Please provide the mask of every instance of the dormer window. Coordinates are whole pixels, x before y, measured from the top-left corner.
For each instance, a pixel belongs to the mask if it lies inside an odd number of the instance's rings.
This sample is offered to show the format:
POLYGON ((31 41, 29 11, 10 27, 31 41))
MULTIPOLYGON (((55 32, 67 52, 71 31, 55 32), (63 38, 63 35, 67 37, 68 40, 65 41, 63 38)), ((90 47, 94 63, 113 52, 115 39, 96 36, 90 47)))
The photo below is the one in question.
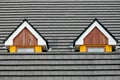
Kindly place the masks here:
MULTIPOLYGON (((31 52, 29 53, 34 52, 35 52, 34 49, 35 48, 19 48, 18 47, 17 52, 24 53, 26 53, 31 52)), ((41 51, 42 51, 42 50, 41 49, 41 51)))
POLYGON ((96 18, 89 27, 84 30, 86 31, 83 31, 83 32, 76 40, 74 44, 75 44, 75 50, 79 50, 81 52, 112 52, 113 48, 115 48, 115 47, 117 43, 116 39, 106 30, 108 29, 104 29, 106 28, 102 25, 101 24, 96 18))
POLYGON ((22 53, 29 53, 27 52, 31 53, 36 52, 36 53, 44 51, 47 51, 48 49, 47 43, 45 39, 34 29, 36 28, 34 28, 29 24, 27 20, 24 20, 22 24, 12 33, 13 34, 9 36, 11 37, 7 38, 7 40, 5 42, 5 47, 6 45, 10 53, 17 53, 15 52, 22 53))
POLYGON ((89 52, 105 52, 105 49, 102 47, 98 47, 92 48, 94 47, 88 47, 87 50, 89 52))

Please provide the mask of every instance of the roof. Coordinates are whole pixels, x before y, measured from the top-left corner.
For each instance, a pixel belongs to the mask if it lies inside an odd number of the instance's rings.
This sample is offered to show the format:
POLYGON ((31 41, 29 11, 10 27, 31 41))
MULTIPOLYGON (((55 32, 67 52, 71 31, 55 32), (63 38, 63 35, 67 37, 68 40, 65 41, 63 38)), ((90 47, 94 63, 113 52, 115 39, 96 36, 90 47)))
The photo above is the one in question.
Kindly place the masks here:
POLYGON ((103 0, 97 1, 96 0, 92 1, 77 0, 67 1, 59 0, 61 1, 53 1, 29 0, 0 0, 0 80, 58 80, 112 80, 119 80, 120 78, 120 55, 119 51, 120 41, 120 22, 119 24, 120 18, 120 1, 118 0, 111 0, 107 1, 103 0), (84 53, 74 52, 73 42, 85 29, 92 21, 94 18, 98 18, 99 20, 107 29, 118 41, 117 48, 116 52, 108 53, 97 53, 99 54, 91 53, 84 53), (9 54, 7 51, 6 47, 4 47, 4 43, 3 42, 14 30, 25 18, 29 21, 40 34, 48 41, 49 45, 49 52, 44 52, 40 54, 36 54, 32 53, 26 54, 20 53, 22 54, 9 54))
POLYGON ((64 80, 102 80, 119 80, 120 76, 120 61, 119 56, 120 58, 120 53, 114 53, 104 54, 100 53, 96 54, 92 53, 84 53, 74 52, 74 55, 73 52, 44 52, 46 53, 38 54, 10 54, 4 53, 0 54, 0 75, 0 79, 11 80, 27 80, 31 79, 38 80, 57 80, 55 79, 64 80))
POLYGON ((85 45, 84 44, 84 39, 88 34, 89 36, 90 31, 91 32, 96 26, 98 30, 99 29, 108 39, 108 45, 117 45, 117 41, 114 37, 113 35, 112 37, 112 34, 97 20, 99 19, 94 19, 92 23, 85 29, 75 41, 75 46, 85 45))
POLYGON ((42 1, 25 1, 17 1, 19 2, 14 1, 10 1, 10 2, 6 0, 7 1, 1 1, 1 3, 0 12, 2 13, 0 16, 0 51, 3 52, 7 52, 6 46, 5 48, 3 42, 9 35, 21 22, 23 20, 26 18, 34 27, 48 42, 49 43, 50 51, 74 51, 73 43, 74 41, 85 29, 93 20, 93 19, 98 18, 100 22, 104 25, 111 34, 118 40, 117 49, 119 49, 120 41, 120 36, 119 38, 120 31, 119 33, 120 28, 119 19, 120 21, 119 10, 119 1, 88 1, 90 2, 82 1, 68 1, 54 2, 46 1, 48 2, 42 1))
POLYGON ((41 34, 37 32, 34 27, 31 27, 33 26, 29 23, 28 22, 26 19, 24 20, 23 20, 22 24, 19 25, 9 36, 5 41, 5 46, 8 46, 13 45, 13 41, 16 36, 25 28, 26 28, 36 37, 38 41, 38 45, 44 46, 43 47, 43 49, 47 50, 48 49, 47 45, 48 47, 46 40, 40 35, 41 34))

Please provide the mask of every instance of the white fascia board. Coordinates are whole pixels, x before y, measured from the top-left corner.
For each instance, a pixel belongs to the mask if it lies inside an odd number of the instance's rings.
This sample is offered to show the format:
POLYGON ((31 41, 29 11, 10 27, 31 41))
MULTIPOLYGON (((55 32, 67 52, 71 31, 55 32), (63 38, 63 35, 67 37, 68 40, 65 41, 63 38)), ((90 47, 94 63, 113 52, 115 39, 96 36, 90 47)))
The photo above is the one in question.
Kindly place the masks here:
POLYGON ((44 40, 33 28, 29 25, 27 21, 24 21, 22 25, 8 38, 5 42, 5 44, 6 46, 11 45, 13 45, 13 39, 26 27, 38 40, 38 45, 47 45, 46 42, 45 40, 44 42, 44 40))
POLYGON ((81 35, 75 43, 75 45, 83 45, 84 43, 84 39, 96 26, 108 39, 108 44, 111 45, 116 45, 117 43, 114 39, 102 26, 96 21, 81 35))

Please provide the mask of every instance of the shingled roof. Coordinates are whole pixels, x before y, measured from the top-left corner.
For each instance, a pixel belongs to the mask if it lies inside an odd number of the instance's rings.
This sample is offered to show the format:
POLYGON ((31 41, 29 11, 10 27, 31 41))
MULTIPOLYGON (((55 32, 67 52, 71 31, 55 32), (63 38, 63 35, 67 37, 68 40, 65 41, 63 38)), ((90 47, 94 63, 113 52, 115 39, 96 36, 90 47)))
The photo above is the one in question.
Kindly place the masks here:
MULTIPOLYGON (((76 48, 80 46, 77 45, 83 45, 84 43, 84 39, 89 33, 90 32, 96 27, 103 33, 104 33, 105 36, 108 37, 109 41, 108 44, 111 45, 115 45, 116 47, 117 43, 117 40, 113 37, 115 36, 111 36, 113 35, 103 26, 105 25, 103 25, 99 22, 97 18, 95 18, 91 24, 80 34, 74 42, 75 49, 76 48)), ((79 49, 80 48, 78 48, 78 49, 79 49)))
POLYGON ((48 42, 44 39, 45 38, 41 36, 43 35, 39 35, 41 34, 28 22, 25 18, 22 23, 8 36, 8 39, 7 37, 4 43, 4 45, 8 47, 9 46, 14 44, 13 41, 16 36, 25 28, 29 30, 38 40, 38 45, 42 45, 44 50, 48 50, 48 44, 47 46, 48 42))
POLYGON ((80 0, 64 0, 51 0, 53 1, 45 0, 0 0, 0 80, 119 80, 120 78, 120 55, 119 51, 120 43, 120 1, 118 0, 112 0, 106 1, 102 0, 80 0), (49 52, 44 52, 40 54, 16 54, 18 53, 13 54, 9 54, 3 42, 9 35, 25 18, 33 25, 36 30, 40 32, 43 37, 48 41, 49 48, 49 52), (118 41, 117 48, 116 46, 116 51, 111 53, 95 53, 97 54, 89 53, 84 53, 74 52, 74 46, 73 48, 74 41, 91 22, 92 22, 94 18, 97 18, 118 41))

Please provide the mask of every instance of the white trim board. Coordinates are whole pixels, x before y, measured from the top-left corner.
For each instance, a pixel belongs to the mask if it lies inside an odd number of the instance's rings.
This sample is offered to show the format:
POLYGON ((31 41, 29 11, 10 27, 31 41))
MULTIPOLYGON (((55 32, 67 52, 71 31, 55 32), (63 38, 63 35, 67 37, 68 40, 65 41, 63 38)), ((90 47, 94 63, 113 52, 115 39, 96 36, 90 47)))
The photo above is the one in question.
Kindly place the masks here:
POLYGON ((84 45, 84 39, 96 26, 108 39, 108 44, 111 45, 116 45, 117 43, 115 39, 101 26, 96 19, 87 30, 76 40, 75 45, 75 46, 80 45, 84 45))
POLYGON ((13 45, 13 39, 25 28, 26 28, 36 37, 38 41, 38 45, 45 46, 47 47, 47 44, 45 40, 37 33, 27 21, 24 21, 15 31, 5 42, 5 46, 8 46, 13 45))

